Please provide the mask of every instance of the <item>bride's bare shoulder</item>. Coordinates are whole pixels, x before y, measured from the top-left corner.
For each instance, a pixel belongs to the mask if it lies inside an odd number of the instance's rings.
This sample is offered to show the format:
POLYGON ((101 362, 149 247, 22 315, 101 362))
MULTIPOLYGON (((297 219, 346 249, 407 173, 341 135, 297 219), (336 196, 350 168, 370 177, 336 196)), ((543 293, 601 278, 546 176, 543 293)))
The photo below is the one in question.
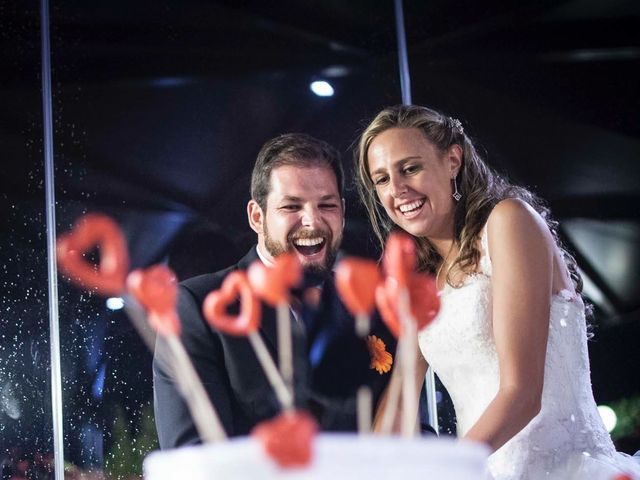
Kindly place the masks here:
POLYGON ((515 198, 509 198, 500 201, 492 210, 487 221, 487 226, 490 230, 498 226, 507 230, 514 228, 527 226, 548 231, 548 227, 546 222, 542 217, 533 207, 523 200, 515 198))
POLYGON ((524 247, 530 246, 539 243, 543 243, 551 250, 554 244, 554 240, 545 220, 532 206, 520 199, 511 198, 500 201, 492 210, 487 221, 487 230, 490 250, 500 245, 513 247, 519 244, 524 247))

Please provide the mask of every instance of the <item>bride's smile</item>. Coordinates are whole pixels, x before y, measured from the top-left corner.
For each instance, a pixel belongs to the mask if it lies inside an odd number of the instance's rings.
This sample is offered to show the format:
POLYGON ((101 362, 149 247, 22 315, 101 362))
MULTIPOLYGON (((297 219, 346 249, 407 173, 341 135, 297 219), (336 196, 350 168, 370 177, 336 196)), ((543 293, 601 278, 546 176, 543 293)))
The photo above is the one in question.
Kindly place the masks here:
POLYGON ((441 152, 416 128, 392 128, 380 134, 372 141, 368 151, 368 167, 371 179, 380 202, 391 219, 405 230, 415 236, 440 238, 451 237, 453 229, 453 217, 455 202, 452 196, 451 180, 457 173, 461 164, 459 149, 441 152))

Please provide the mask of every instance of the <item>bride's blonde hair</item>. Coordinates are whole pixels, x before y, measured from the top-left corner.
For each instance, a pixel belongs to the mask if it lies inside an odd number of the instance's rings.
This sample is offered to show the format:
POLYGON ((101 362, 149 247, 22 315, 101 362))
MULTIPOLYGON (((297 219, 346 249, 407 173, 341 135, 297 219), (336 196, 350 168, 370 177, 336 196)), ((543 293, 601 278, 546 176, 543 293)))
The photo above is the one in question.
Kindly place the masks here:
MULTIPOLYGON (((527 189, 509 183, 507 179, 495 171, 482 160, 470 138, 466 135, 459 121, 426 107, 399 105, 383 109, 362 132, 355 154, 358 195, 365 206, 375 234, 382 248, 389 233, 398 228, 387 215, 376 194, 375 187, 371 179, 368 163, 368 150, 373 140, 381 133, 392 128, 417 128, 442 154, 454 143, 463 149, 462 164, 457 176, 458 191, 462 196, 455 206, 454 221, 455 241, 459 248, 459 254, 446 273, 446 282, 454 286, 449 275, 456 266, 463 272, 468 273, 477 271, 481 253, 478 247, 478 239, 491 211, 499 201, 509 198, 521 199, 530 205, 542 216, 563 254, 577 292, 582 292, 582 283, 574 257, 562 247, 558 234, 558 222, 551 218, 550 211, 541 199, 527 189)), ((419 269, 435 275, 444 260, 426 237, 413 237, 417 245, 419 269)))

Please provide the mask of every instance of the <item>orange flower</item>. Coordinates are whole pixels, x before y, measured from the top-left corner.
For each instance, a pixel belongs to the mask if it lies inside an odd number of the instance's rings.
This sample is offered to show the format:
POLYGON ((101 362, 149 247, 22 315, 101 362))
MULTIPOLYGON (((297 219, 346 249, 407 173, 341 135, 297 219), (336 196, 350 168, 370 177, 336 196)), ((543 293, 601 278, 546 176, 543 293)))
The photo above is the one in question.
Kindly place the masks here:
POLYGON ((371 335, 366 338, 367 345, 371 358, 370 368, 376 370, 379 374, 383 374, 389 372, 393 363, 393 358, 391 354, 387 352, 385 343, 379 338, 374 335, 371 335))

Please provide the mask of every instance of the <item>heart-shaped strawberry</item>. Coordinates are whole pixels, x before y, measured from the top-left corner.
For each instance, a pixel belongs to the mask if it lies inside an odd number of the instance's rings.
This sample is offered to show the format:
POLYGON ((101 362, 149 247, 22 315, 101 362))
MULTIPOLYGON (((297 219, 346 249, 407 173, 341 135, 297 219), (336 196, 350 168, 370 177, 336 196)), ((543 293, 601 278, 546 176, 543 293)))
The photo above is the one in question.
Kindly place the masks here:
POLYGON ((129 266, 129 262, 125 238, 118 225, 110 218, 101 214, 87 214, 77 221, 72 231, 59 237, 57 243, 57 258, 61 271, 70 277, 72 281, 85 288, 92 289, 105 296, 122 294, 125 288, 125 279, 129 266), (96 265, 86 260, 83 255, 98 247, 100 255, 100 262, 96 265))
POLYGON ((385 276, 394 278, 402 288, 407 285, 416 266, 416 248, 413 239, 405 233, 399 232, 392 232, 386 241, 383 258, 383 264, 385 276))
MULTIPOLYGON (((415 273, 410 277, 408 288, 412 316, 416 319, 418 331, 425 328, 436 316, 440 308, 440 301, 434 278, 423 274, 415 273)), ((398 313, 398 299, 400 287, 395 278, 387 277, 384 282, 377 287, 375 294, 376 304, 383 320, 391 332, 398 338, 402 332, 400 319, 398 313)))
POLYGON ((272 266, 268 267, 258 260, 252 263, 247 272, 248 278, 251 286, 254 292, 267 303, 272 306, 276 306, 289 301, 289 292, 292 287, 299 285, 302 279, 302 265, 294 254, 286 252, 277 256, 272 266))
POLYGON ((245 272, 239 271, 234 271, 227 275, 220 288, 208 294, 204 301, 203 308, 204 318, 215 328, 224 333, 237 336, 244 336, 256 331, 260 323, 260 304, 258 299, 253 293, 245 272), (227 314, 227 308, 240 297, 240 311, 238 315, 231 315, 227 314))
POLYGON ((260 423, 253 429, 252 434, 261 442, 264 449, 269 456, 274 459, 279 466, 286 468, 304 467, 312 461, 312 443, 318 428, 315 420, 309 413, 302 411, 290 411, 281 413, 274 419, 260 423))
POLYGON ((176 276, 168 267, 161 265, 156 265, 144 270, 140 269, 131 272, 127 278, 127 287, 129 291, 148 312, 149 323, 162 335, 179 335, 180 329, 179 318, 176 311, 178 293, 176 276))
POLYGON ((385 281, 378 285, 375 292, 375 303, 384 322, 393 335, 397 338, 400 336, 400 321, 397 312, 396 304, 392 299, 393 295, 397 296, 397 282, 388 278, 385 281), (391 281, 394 285, 390 285, 391 281))
POLYGON ((350 257, 343 260, 339 263, 335 271, 335 283, 339 294, 345 305, 354 316, 361 315, 370 315, 375 305, 375 291, 382 278, 378 266, 374 261, 350 257))

